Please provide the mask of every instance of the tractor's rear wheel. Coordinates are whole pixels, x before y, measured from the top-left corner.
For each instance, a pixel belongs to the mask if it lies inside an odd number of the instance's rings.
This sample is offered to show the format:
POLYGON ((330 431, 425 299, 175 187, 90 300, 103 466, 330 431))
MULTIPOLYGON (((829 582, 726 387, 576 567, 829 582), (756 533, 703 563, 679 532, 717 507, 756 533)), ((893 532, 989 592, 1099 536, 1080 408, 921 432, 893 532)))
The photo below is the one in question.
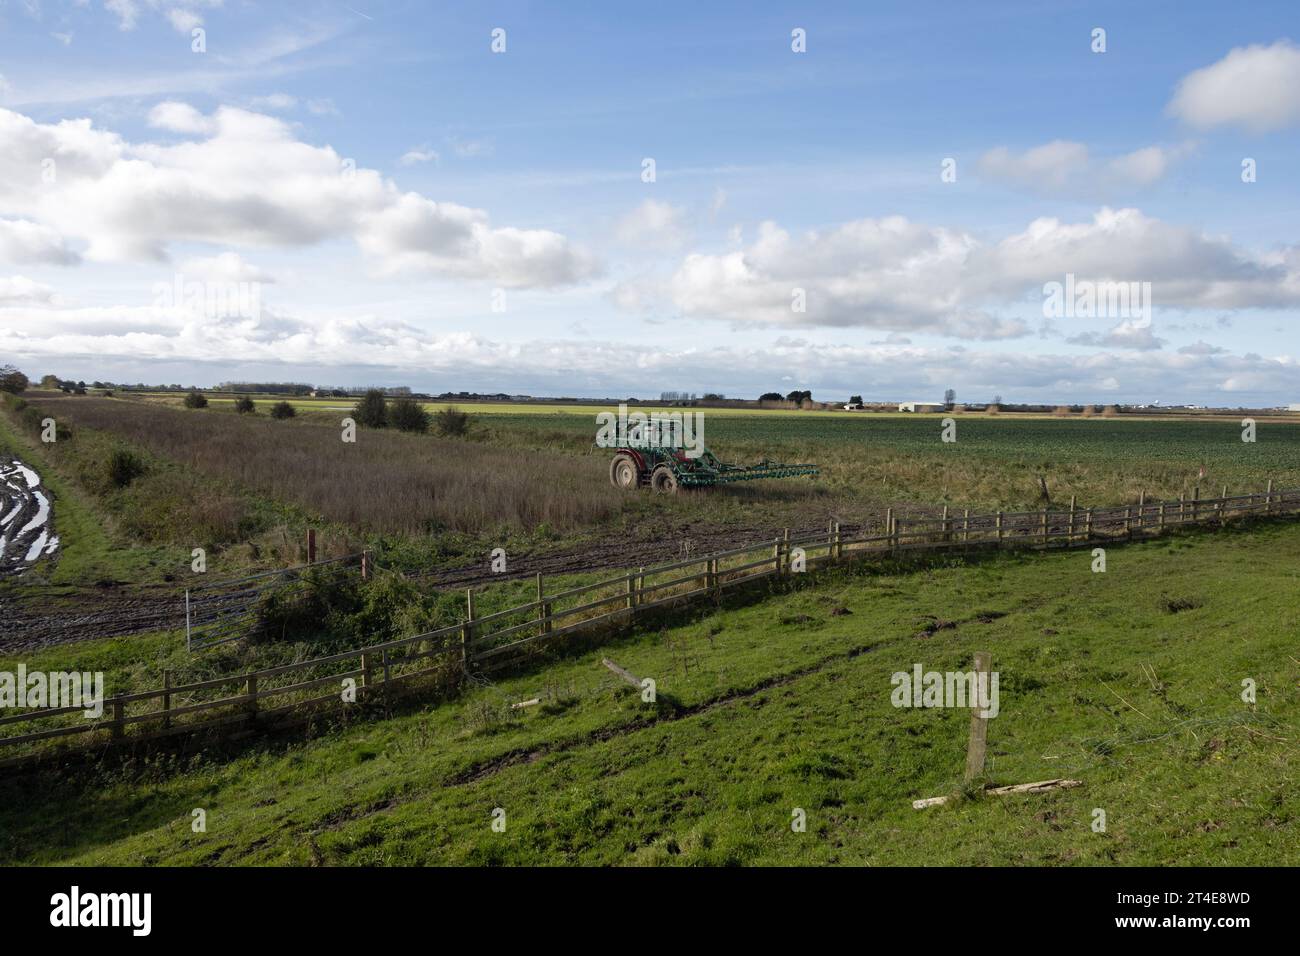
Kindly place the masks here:
POLYGON ((677 492, 679 487, 678 479, 672 469, 665 465, 661 465, 652 472, 651 479, 651 486, 656 492, 666 494, 673 494, 677 492))
POLYGON ((638 482, 638 470, 635 462, 629 455, 618 455, 612 460, 610 468, 610 480, 613 485, 621 489, 635 489, 638 482))

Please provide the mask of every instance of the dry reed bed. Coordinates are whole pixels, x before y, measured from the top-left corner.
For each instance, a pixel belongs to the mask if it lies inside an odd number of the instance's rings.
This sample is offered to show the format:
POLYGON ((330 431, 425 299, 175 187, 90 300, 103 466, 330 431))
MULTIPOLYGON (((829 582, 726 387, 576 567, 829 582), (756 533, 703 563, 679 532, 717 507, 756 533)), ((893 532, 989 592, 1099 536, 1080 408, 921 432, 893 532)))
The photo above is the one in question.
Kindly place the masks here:
POLYGON ((498 448, 472 442, 358 428, 355 444, 343 443, 341 427, 302 421, 285 422, 210 408, 193 411, 113 399, 82 398, 42 400, 51 414, 75 427, 99 429, 199 473, 235 482, 255 492, 298 505, 326 519, 379 533, 423 533, 443 529, 472 533, 504 528, 533 528, 543 524, 558 531, 589 527, 619 512, 622 500, 605 475, 605 461, 498 448))

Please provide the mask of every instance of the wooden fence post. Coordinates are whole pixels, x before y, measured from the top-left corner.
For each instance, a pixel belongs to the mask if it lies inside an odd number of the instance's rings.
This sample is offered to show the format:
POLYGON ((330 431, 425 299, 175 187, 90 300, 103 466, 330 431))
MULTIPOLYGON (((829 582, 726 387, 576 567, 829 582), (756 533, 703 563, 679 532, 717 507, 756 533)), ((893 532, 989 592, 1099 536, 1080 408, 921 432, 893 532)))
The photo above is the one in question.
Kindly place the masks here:
POLYGON ((1272 509, 1273 480, 1269 478, 1265 496, 1265 512, 1270 513, 1272 509))
POLYGON ((1003 540, 1003 513, 1000 509, 996 515, 996 522, 997 546, 1001 548, 1003 540))
POLYGON ((834 534, 833 547, 834 555, 836 560, 842 559, 843 555, 843 545, 840 521, 834 522, 834 534))
POLYGON ((310 527, 307 531, 307 563, 310 565, 316 563, 316 530, 310 527))
POLYGON ((256 673, 251 673, 247 676, 246 685, 246 693, 249 699, 247 705, 247 709, 250 721, 256 721, 258 714, 258 683, 256 673))
POLYGON ((1084 540, 1086 544, 1091 541, 1093 537, 1093 507, 1088 507, 1085 512, 1085 535, 1084 540))
POLYGON ((370 577, 370 550, 363 550, 361 558, 361 564, 360 568, 361 578, 364 581, 368 581, 370 577))
POLYGON ((371 663, 369 653, 362 652, 360 661, 361 679, 361 689, 367 689, 370 687, 371 663))
POLYGON ((1186 503, 1185 498, 1185 493, 1180 493, 1179 498, 1179 508, 1178 523, 1181 527, 1185 520, 1186 503))
POLYGON ((886 548, 892 556, 894 548, 894 524, 893 507, 887 507, 885 523, 886 548))
POLYGON ((941 536, 942 540, 945 544, 949 542, 950 538, 949 531, 949 506, 945 503, 942 508, 941 529, 941 536))
POLYGON ((625 583, 626 609, 630 611, 635 609, 637 602, 637 592, 636 587, 635 574, 629 571, 626 575, 625 583))
POLYGON ((474 596, 472 588, 466 588, 466 605, 467 617, 461 628, 461 647, 462 651, 461 658, 463 672, 468 673, 469 655, 470 651, 469 644, 472 639, 472 633, 474 617, 474 596))
POLYGON ((544 601, 544 595, 543 574, 539 570, 536 574, 536 599, 539 603, 538 613, 541 624, 542 633, 550 633, 552 629, 552 623, 549 619, 551 615, 551 604, 544 601))
POLYGON ((1199 484, 1194 486, 1192 506, 1192 522, 1195 523, 1199 520, 1199 484))
MULTIPOLYGON (((162 729, 169 729, 171 726, 171 718, 170 714, 171 706, 171 693, 164 693, 162 698, 163 704, 163 708, 162 729)), ((163 686, 165 691, 169 691, 172 681, 172 669, 164 669, 163 674, 163 686)))
POLYGON ((1075 540, 1075 528, 1076 496, 1072 495, 1070 501, 1070 508, 1068 520, 1068 540, 1071 546, 1075 540))
MULTIPOLYGON (((965 781, 969 782, 979 777, 984 770, 987 741, 987 730, 988 718, 980 715, 984 709, 979 698, 980 676, 990 674, 991 658, 988 651, 979 651, 974 654, 974 670, 976 677, 975 700, 966 702, 972 706, 967 759, 965 771, 965 781)), ((985 676, 985 687, 989 678, 985 676)))
POLYGON ((968 508, 963 511, 963 543, 964 545, 969 543, 969 520, 970 512, 968 508))
POLYGON ((1132 507, 1128 505, 1125 509, 1125 526, 1124 531, 1126 538, 1131 540, 1133 536, 1132 517, 1132 507))
POLYGON ((1159 505, 1158 510, 1158 517, 1159 527, 1163 532, 1166 522, 1166 503, 1162 500, 1159 505))
POLYGON ((1140 491, 1138 509, 1137 526, 1140 533, 1145 528, 1145 491, 1140 491))
POLYGON ((1041 513, 1040 530, 1041 548, 1046 549, 1048 538, 1048 512, 1046 506, 1044 506, 1041 513))
POLYGON ((1219 521, 1222 524, 1227 505, 1228 490, 1225 484, 1222 489, 1222 494, 1217 509, 1219 521))

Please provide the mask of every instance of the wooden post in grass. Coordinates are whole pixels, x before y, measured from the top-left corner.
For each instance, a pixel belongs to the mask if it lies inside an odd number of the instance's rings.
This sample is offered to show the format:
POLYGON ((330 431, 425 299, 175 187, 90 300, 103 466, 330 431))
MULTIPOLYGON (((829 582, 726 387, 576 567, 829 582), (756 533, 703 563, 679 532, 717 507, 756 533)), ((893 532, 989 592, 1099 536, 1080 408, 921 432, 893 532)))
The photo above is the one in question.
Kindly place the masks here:
POLYGON ((627 610, 632 611, 635 609, 637 596, 635 576, 634 572, 627 572, 625 582, 625 593, 626 597, 625 602, 627 610))
POLYGON ((363 690, 368 689, 370 685, 371 665, 370 654, 362 652, 360 661, 361 679, 360 685, 363 690))
POLYGON ((1093 536, 1093 507, 1088 507, 1085 512, 1085 535, 1084 539, 1085 543, 1090 542, 1093 536))
MULTIPOLYGON (((165 692, 162 698, 162 707, 163 711, 162 728, 168 730, 171 726, 171 718, 170 714, 171 706, 171 693, 165 692)), ((164 669, 163 674, 163 685, 164 691, 169 691, 171 686, 172 678, 172 669, 164 669)))
POLYGON ((996 526, 997 544, 998 548, 1001 548, 1003 540, 1003 513, 1000 509, 996 514, 996 526))
POLYGON ((945 544, 949 541, 948 505, 945 503, 942 508, 941 528, 942 530, 941 534, 942 540, 945 544))
POLYGON ((316 530, 310 527, 307 531, 307 563, 310 565, 316 563, 316 530))
POLYGON ((544 602, 544 595, 543 574, 539 570, 536 574, 536 599, 539 603, 538 613, 541 624, 542 633, 549 633, 552 629, 552 623, 549 619, 551 615, 551 606, 549 602, 544 602))
POLYGON ((1124 527, 1124 531, 1126 538, 1131 540, 1133 536, 1132 517, 1132 507, 1128 505, 1125 509, 1124 527))
POLYGON ((466 588, 466 609, 467 617, 461 628, 461 654, 462 670, 467 672, 469 660, 469 645, 472 638, 473 623, 475 615, 473 588, 466 588))
POLYGON ((1159 527, 1162 532, 1165 527, 1166 521, 1166 506, 1164 501, 1162 500, 1158 507, 1158 519, 1159 527))
POLYGON ((841 530, 841 526, 839 521, 835 521, 833 532, 833 547, 834 555, 837 560, 843 558, 843 546, 841 530))
POLYGON ((1048 513, 1047 508, 1045 505, 1041 512, 1040 530, 1041 546, 1045 549, 1047 545, 1048 537, 1048 513))
POLYGON ((894 549, 894 525, 893 508, 889 507, 886 514, 885 525, 886 547, 892 556, 894 549))
POLYGON ((368 581, 370 578, 370 550, 363 550, 361 557, 360 573, 362 581, 368 581))
POLYGON ((1073 545, 1075 538, 1075 526, 1076 496, 1072 495, 1070 501, 1070 508, 1068 520, 1068 542, 1073 545))
POLYGON ((963 544, 966 545, 969 541, 969 519, 970 513, 969 509, 964 509, 963 514, 963 544))
POLYGON ((1220 523, 1222 524, 1227 505, 1228 490, 1226 484, 1222 487, 1222 493, 1220 501, 1217 508, 1220 523))
POLYGON ((1273 479, 1268 479, 1265 497, 1265 512, 1270 513, 1272 509, 1273 479))
POLYGON ((1137 521, 1137 526, 1140 533, 1143 530, 1145 525, 1145 491, 1140 491, 1137 521))
POLYGON ((983 703, 980 699, 979 688, 988 685, 991 657, 988 651, 978 651, 974 657, 974 670, 976 677, 975 701, 968 701, 971 706, 971 719, 965 775, 966 783, 981 777, 984 771, 986 751, 988 718, 981 715, 984 710, 983 703), (981 675, 984 681, 981 686, 981 675))
POLYGON ((1192 522, 1195 523, 1199 520, 1199 484, 1194 486, 1192 505, 1192 522))
POLYGON ((1186 504, 1186 498, 1185 493, 1180 493, 1179 498, 1179 507, 1178 524, 1181 525, 1185 522, 1186 504))
POLYGON ((257 674, 251 673, 247 676, 246 685, 246 694, 248 698, 247 707, 248 716, 250 721, 256 721, 258 714, 258 687, 257 674))

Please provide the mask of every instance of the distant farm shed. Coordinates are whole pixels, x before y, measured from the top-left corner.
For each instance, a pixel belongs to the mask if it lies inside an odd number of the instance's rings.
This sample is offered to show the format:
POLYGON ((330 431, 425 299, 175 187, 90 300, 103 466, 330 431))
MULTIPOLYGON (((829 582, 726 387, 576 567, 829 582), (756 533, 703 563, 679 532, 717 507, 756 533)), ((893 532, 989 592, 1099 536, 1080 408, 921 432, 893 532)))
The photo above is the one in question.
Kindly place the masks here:
POLYGON ((899 412, 929 413, 942 411, 945 407, 943 403, 937 403, 913 401, 899 403, 898 408, 899 412))

